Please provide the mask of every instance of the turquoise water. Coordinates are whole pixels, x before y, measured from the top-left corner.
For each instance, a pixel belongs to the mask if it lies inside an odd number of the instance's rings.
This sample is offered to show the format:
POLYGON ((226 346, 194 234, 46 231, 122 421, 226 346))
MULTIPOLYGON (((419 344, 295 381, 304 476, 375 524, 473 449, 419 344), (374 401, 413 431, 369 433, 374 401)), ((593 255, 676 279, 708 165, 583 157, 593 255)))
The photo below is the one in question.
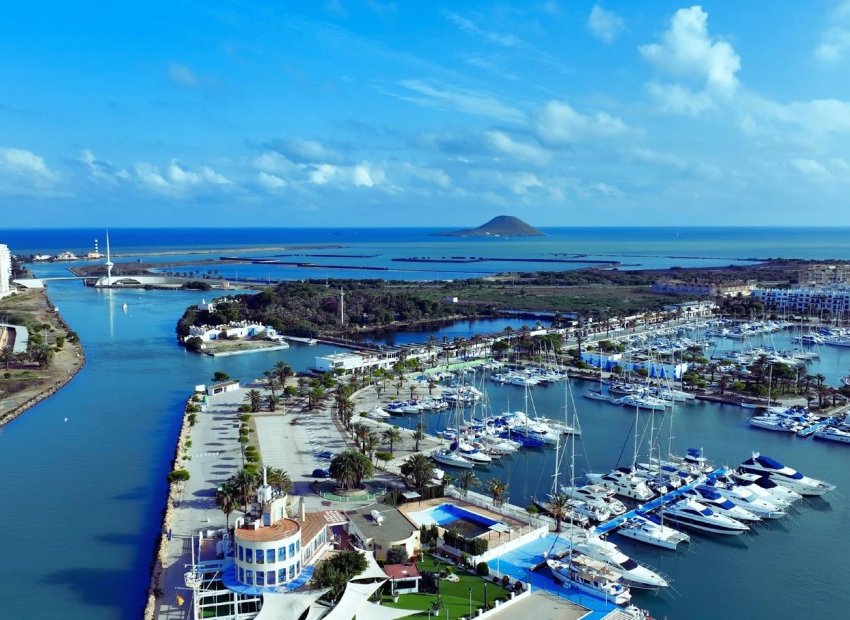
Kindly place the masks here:
MULTIPOLYGON (((198 302, 202 293, 141 291, 99 292, 68 281, 50 283, 50 297, 84 344, 89 362, 76 379, 59 393, 0 430, 0 470, 5 472, 0 520, 5 526, 6 560, 2 565, 3 617, 95 620, 138 617, 143 604, 165 491, 164 479, 173 451, 183 400, 195 384, 207 382, 216 369, 247 381, 258 376, 280 358, 302 370, 330 348, 294 346, 286 351, 214 359, 189 355, 176 345, 173 326, 187 305, 198 302)), ((798 513, 733 541, 695 537, 689 552, 677 554, 622 542, 627 551, 675 576, 680 597, 639 595, 639 602, 661 617, 717 618, 808 617, 814 604, 823 615, 841 616, 850 604, 850 591, 843 586, 850 506, 845 495, 850 486, 846 447, 751 430, 740 407, 700 404, 684 408, 676 417, 675 447, 702 446, 717 463, 738 464, 755 448, 811 475, 839 484, 839 490, 825 501, 809 501, 798 513)), ((673 261, 663 257, 693 252, 714 258, 777 255, 822 257, 843 256, 846 231, 731 231, 726 239, 705 231, 674 237, 672 229, 656 229, 643 237, 631 231, 568 231, 535 247, 535 241, 450 242, 411 236, 429 247, 451 242, 469 253, 482 252, 488 244, 501 251, 541 251, 652 254, 651 261, 673 261)), ((577 469, 603 470, 630 459, 633 416, 625 410, 578 396, 586 386, 573 386, 585 432, 578 445, 577 469)), ((550 488, 555 455, 550 451, 528 451, 477 473, 482 479, 494 474, 511 481, 510 500, 521 505, 550 488)), ((5 240, 15 250, 49 251, 86 249, 96 231, 60 231, 55 234, 11 231, 5 240), (74 234, 80 244, 69 245, 74 234)), ((341 231, 340 243, 384 244, 400 252, 406 239, 396 231, 341 231)), ((197 242, 219 248, 226 239, 242 247, 270 244, 273 234, 218 232, 197 242)), ((556 417, 563 407, 563 392, 555 386, 533 390, 537 410, 556 417)), ((521 408, 522 389, 488 386, 496 410, 521 408)), ((829 378, 841 376, 850 365, 849 351, 834 348, 820 363, 829 378)), ((161 249, 180 245, 179 234, 155 238, 136 231, 131 241, 136 247, 161 249)), ((290 237, 306 242, 330 239, 330 232, 308 232, 290 237)), ((37 266, 41 275, 65 275, 64 265, 37 266)), ((445 415, 427 414, 433 429, 446 423, 445 415)))

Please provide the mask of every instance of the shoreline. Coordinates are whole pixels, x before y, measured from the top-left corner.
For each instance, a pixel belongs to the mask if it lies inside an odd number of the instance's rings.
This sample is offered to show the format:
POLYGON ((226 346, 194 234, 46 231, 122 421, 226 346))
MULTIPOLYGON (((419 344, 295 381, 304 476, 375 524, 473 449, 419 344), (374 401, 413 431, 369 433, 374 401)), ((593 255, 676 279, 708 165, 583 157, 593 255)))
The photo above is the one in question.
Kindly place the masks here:
MULTIPOLYGON (((56 379, 49 385, 44 387, 26 400, 8 410, 0 410, 0 428, 16 419, 31 408, 55 394, 74 379, 86 364, 86 354, 80 341, 76 343, 66 342, 66 346, 75 353, 77 358, 74 364, 68 370, 67 374, 56 379)), ((69 326, 59 312, 55 311, 53 315, 60 326, 67 331, 71 331, 69 326)), ((38 292, 43 296, 43 301, 51 307, 55 308, 46 291, 42 289, 38 292)))
MULTIPOLYGON (((168 534, 173 515, 176 500, 180 493, 180 482, 169 482, 165 503, 161 513, 162 524, 160 533, 154 544, 151 563, 151 576, 147 592, 147 600, 143 612, 143 619, 150 620, 154 618, 157 601, 162 592, 160 585, 160 580, 163 573, 169 539, 168 534)), ((175 450, 172 459, 172 466, 169 473, 182 468, 183 454, 185 454, 185 446, 191 426, 189 422, 189 405, 193 403, 191 395, 187 399, 175 445, 175 450)))

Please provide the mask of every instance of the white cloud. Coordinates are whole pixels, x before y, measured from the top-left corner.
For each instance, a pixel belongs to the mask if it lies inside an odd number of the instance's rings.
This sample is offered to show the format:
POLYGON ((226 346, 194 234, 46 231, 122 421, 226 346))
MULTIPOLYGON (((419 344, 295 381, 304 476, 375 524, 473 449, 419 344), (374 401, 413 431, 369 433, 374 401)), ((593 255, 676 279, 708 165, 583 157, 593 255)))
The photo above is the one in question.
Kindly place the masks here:
POLYGON ((192 70, 188 66, 178 63, 171 63, 168 70, 168 76, 171 81, 178 85, 188 88, 192 88, 198 86, 199 82, 198 78, 192 70))
POLYGON ((483 116, 511 122, 518 122, 524 120, 524 115, 520 110, 502 103, 489 94, 475 91, 448 87, 436 87, 416 79, 400 80, 399 85, 422 96, 417 97, 401 96, 400 98, 426 107, 430 107, 446 111, 457 111, 473 115, 483 116))
POLYGON ((207 166, 203 166, 196 171, 188 169, 179 163, 176 159, 172 159, 164 172, 160 172, 158 167, 147 162, 136 162, 134 169, 136 174, 136 178, 142 186, 162 193, 175 194, 182 194, 193 189, 230 186, 232 182, 226 177, 207 166))
POLYGON ((706 111, 716 108, 715 102, 709 94, 703 91, 695 92, 686 87, 679 84, 670 84, 651 81, 648 85, 648 89, 653 98, 658 102, 662 111, 693 116, 697 116, 706 111))
POLYGON ((555 0, 546 0, 540 3, 535 7, 542 12, 552 16, 556 16, 560 14, 561 10, 559 3, 555 0))
POLYGON ((254 159, 254 165, 258 170, 277 175, 284 175, 299 167, 286 157, 278 152, 274 151, 266 151, 254 159))
POLYGON ((288 184, 286 180, 278 176, 266 172, 260 171, 257 176, 258 183, 267 190, 276 191, 285 188, 288 184))
POLYGON ((706 88, 714 95, 729 97, 734 94, 738 86, 737 74, 741 65, 740 58, 731 45, 725 41, 715 40, 709 35, 707 25, 708 15, 699 5, 678 10, 671 19, 669 28, 662 36, 662 42, 645 45, 638 48, 645 59, 659 69, 674 75, 698 78, 705 81, 706 88))
POLYGON ((92 178, 112 183, 129 181, 131 177, 127 170, 115 168, 111 163, 98 159, 90 149, 87 148, 80 151, 79 161, 84 165, 92 178))
POLYGON ((0 168, 5 172, 34 180, 45 181, 54 181, 57 175, 47 167, 44 158, 28 150, 16 148, 0 147, 0 168))
POLYGON ((850 0, 845 0, 837 5, 831 12, 829 17, 830 25, 822 34, 820 40, 814 51, 814 57, 819 61, 825 64, 837 64, 843 62, 850 49, 850 0))
POLYGON ((306 139, 298 137, 287 137, 273 142, 268 145, 271 149, 285 156, 290 160, 296 162, 318 162, 337 161, 342 158, 336 151, 327 147, 315 140, 306 139))
POLYGON ((626 132, 628 128, 622 120, 605 112, 597 112, 591 115, 585 115, 578 112, 565 102, 553 100, 545 104, 536 119, 536 128, 539 139, 546 144, 560 145, 573 143, 592 138, 617 136, 626 132))
POLYGON ((833 179, 833 174, 821 163, 813 159, 795 159, 790 163, 797 171, 815 181, 824 181, 833 179))
POLYGON ((497 45, 505 47, 515 47, 524 46, 525 44, 521 39, 512 34, 497 32, 483 30, 473 21, 449 10, 444 9, 441 14, 463 31, 471 33, 481 37, 497 45))
POLYGON ((591 33, 599 40, 607 44, 612 43, 624 29, 625 23, 621 17, 615 13, 604 9, 597 4, 593 8, 588 19, 588 27, 591 33))
POLYGON ((538 164, 545 164, 549 159, 549 154, 543 149, 535 145, 518 142, 504 132, 494 130, 485 132, 484 136, 489 146, 498 152, 508 155, 518 160, 526 161, 538 164))

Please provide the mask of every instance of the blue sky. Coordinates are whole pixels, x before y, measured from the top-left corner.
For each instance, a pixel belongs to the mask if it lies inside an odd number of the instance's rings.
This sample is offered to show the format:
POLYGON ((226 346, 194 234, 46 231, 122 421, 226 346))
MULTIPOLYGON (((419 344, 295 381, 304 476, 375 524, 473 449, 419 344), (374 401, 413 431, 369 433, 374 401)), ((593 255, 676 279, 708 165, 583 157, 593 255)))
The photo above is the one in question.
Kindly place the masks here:
POLYGON ((440 2, 357 0, 298 2, 148 2, 133 3, 68 2, 14 3, 5 7, 0 32, 0 198, 5 226, 336 226, 475 225, 497 214, 514 214, 536 225, 848 225, 847 198, 850 187, 850 0, 707 2, 700 5, 662 1, 597 3, 560 0, 513 2, 440 2))

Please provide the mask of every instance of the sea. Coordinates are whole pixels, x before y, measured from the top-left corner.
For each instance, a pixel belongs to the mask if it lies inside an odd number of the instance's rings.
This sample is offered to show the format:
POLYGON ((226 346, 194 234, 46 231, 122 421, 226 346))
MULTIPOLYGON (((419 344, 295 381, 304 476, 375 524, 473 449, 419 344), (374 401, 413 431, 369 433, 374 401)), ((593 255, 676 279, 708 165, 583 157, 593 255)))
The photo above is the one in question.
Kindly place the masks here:
MULTIPOLYGON (((142 610, 166 492, 165 476, 171 462, 184 401, 195 385, 207 383, 216 370, 249 382, 282 358, 302 372, 312 367, 315 357, 335 351, 334 347, 293 345, 289 350, 214 359, 188 354, 176 343, 174 327, 184 308, 201 300, 199 292, 90 289, 73 280, 54 280, 47 286, 50 299, 82 340, 88 363, 71 383, 0 430, 0 487, 6 500, 0 507, 0 522, 4 523, 6 559, 0 566, 3 600, 1 618, 17 619, 101 620, 138 617, 142 610)), ((627 553, 672 575, 675 587, 657 595, 636 594, 636 602, 663 619, 842 617, 850 605, 845 563, 850 550, 846 529, 850 521, 850 447, 755 430, 747 425, 745 409, 708 403, 682 405, 672 415, 635 418, 634 412, 580 397, 589 385, 572 380, 567 391, 563 384, 532 389, 534 410, 553 417, 563 415, 565 401, 575 402, 583 432, 576 444, 576 476, 632 461, 634 431, 646 435, 649 424, 661 426, 675 452, 698 446, 717 464, 737 465, 756 449, 810 475, 838 484, 838 490, 825 498, 805 501, 788 516, 732 540, 695 535, 686 551, 671 552, 617 540, 627 553)), ((253 249, 335 245, 337 253, 375 256, 375 265, 396 266, 388 258, 400 256, 469 256, 514 257, 566 255, 610 258, 649 267, 733 264, 764 257, 847 258, 845 229, 610 229, 544 229, 548 236, 537 239, 463 239, 431 237, 429 229, 110 230, 111 250, 123 260, 173 260, 177 257, 278 254, 253 249)), ((551 490, 555 451, 526 451, 477 473, 482 480, 494 475, 510 482, 510 502, 521 505, 551 490)), ((89 251, 96 237, 104 250, 105 230, 3 231, 0 241, 19 254, 89 251)), ((824 348, 809 373, 823 372, 832 385, 850 368, 850 350, 824 348)), ((435 328, 439 336, 467 336, 530 323, 521 319, 503 319, 501 323, 469 322, 435 328)), ((494 411, 517 410, 525 406, 522 388, 486 384, 494 411)), ((357 270, 280 268, 269 280, 293 277, 356 277, 357 270)), ((50 263, 33 266, 39 277, 66 277, 68 264, 50 263)), ((427 264, 415 273, 397 272, 406 279, 449 279, 427 264)), ((433 431, 450 422, 446 414, 428 414, 427 423, 433 431)), ((395 334, 401 342, 427 337, 429 333, 395 334)), ((475 269, 496 269, 499 263, 481 262, 475 269)), ((773 335, 780 349, 788 334, 773 335)))

